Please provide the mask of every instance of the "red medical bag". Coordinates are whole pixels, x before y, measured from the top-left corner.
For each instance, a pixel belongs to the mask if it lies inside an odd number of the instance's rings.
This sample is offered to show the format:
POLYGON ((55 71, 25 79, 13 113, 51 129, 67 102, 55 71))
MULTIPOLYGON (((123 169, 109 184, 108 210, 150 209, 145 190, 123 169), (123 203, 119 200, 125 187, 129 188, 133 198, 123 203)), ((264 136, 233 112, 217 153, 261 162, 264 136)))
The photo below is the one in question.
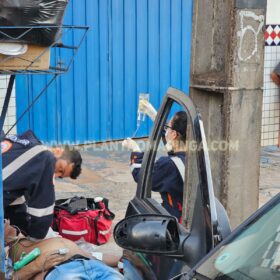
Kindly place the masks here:
POLYGON ((55 204, 53 227, 54 230, 59 232, 62 237, 75 241, 82 239, 87 242, 98 245, 102 245, 108 241, 112 233, 112 222, 115 216, 108 208, 108 199, 102 198, 92 199, 94 198, 72 197, 74 198, 57 200, 55 204))

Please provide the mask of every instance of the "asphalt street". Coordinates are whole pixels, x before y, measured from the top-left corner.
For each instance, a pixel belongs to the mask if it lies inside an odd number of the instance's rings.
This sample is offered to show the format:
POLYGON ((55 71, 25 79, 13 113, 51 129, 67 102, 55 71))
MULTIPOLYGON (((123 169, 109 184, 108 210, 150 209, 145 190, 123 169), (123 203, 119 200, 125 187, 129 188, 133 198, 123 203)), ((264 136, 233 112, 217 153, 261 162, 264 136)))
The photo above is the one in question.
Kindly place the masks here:
MULTIPOLYGON (((125 212, 129 201, 135 195, 136 185, 131 175, 129 164, 130 152, 123 149, 120 142, 109 143, 92 145, 79 147, 83 158, 83 166, 82 175, 76 180, 58 180, 56 184, 56 199, 78 196, 94 197, 99 196, 105 197, 109 199, 110 210, 116 214, 114 225, 125 216, 125 212)), ((266 147, 261 151, 260 170, 260 179, 259 196, 260 206, 280 191, 280 149, 273 147, 266 147)), ((115 254, 121 254, 121 250, 114 242, 113 237, 106 245, 99 246, 98 250, 115 254)))

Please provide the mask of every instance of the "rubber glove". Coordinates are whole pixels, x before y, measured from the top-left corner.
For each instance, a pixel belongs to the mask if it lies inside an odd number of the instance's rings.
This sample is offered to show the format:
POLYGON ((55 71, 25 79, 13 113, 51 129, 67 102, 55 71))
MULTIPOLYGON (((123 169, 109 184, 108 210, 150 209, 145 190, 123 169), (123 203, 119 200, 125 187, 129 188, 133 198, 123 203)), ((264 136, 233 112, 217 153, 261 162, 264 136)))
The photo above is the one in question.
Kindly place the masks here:
POLYGON ((150 103, 146 100, 140 100, 139 107, 139 112, 144 113, 142 114, 147 114, 151 119, 153 121, 155 120, 157 113, 157 112, 154 107, 153 107, 151 103, 150 103))
POLYGON ((63 236, 59 235, 59 233, 54 231, 51 227, 50 227, 46 236, 44 239, 47 239, 57 237, 61 237, 63 236))
POLYGON ((134 152, 141 152, 140 148, 136 142, 130 138, 128 138, 122 142, 122 145, 123 147, 128 149, 134 152))

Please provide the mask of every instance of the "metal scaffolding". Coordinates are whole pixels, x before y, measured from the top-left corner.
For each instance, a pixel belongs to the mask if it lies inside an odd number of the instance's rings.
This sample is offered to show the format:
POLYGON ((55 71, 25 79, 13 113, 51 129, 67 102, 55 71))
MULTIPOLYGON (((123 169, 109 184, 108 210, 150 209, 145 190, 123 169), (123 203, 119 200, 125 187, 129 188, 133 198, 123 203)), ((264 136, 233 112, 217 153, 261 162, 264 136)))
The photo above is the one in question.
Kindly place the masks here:
MULTIPOLYGON (((24 69, 1 69, 1 64, 15 58, 14 56, 6 56, 0 59, 0 75, 10 75, 8 87, 5 96, 4 104, 3 105, 0 120, 0 131, 2 131, 6 116, 16 76, 17 75, 25 75, 44 74, 51 75, 51 78, 47 84, 39 94, 19 117, 14 125, 5 133, 8 134, 16 124, 30 109, 45 92, 48 88, 56 79, 60 75, 68 71, 72 63, 79 48, 83 42, 88 31, 89 27, 85 26, 65 26, 22 26, 18 27, 12 26, 1 26, 0 35, 5 37, 7 41, 18 42, 22 38, 35 29, 61 29, 62 42, 60 38, 54 42, 49 46, 42 48, 42 50, 33 60, 24 58, 24 62, 26 66, 24 69), (51 51, 53 57, 52 58, 48 69, 41 70, 32 68, 37 61, 49 51, 51 51), (73 45, 63 45, 63 38, 70 35, 73 39, 73 45), (9 30, 18 29, 20 36, 14 37, 9 35, 9 30)), ((3 191, 2 174, 2 170, 1 169, 0 176, 0 248, 1 252, 0 267, 0 278, 4 280, 5 270, 4 233, 4 226, 3 222, 4 218, 3 191)), ((2 166, 2 155, 0 149, 0 163, 2 166)), ((2 141, 6 134, 1 135, 1 141, 2 141)), ((16 59, 23 60, 19 55, 16 59)))

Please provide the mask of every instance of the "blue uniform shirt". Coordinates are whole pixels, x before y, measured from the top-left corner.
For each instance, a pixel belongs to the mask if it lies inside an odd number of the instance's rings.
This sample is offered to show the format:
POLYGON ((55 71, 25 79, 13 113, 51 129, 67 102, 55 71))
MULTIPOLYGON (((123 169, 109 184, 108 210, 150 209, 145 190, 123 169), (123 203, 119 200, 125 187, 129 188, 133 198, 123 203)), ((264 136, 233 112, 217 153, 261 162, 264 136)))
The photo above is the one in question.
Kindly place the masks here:
MULTIPOLYGON (((180 220, 182 213, 183 189, 184 184, 180 172, 171 158, 175 156, 180 158, 185 165, 185 152, 178 152, 176 153, 168 153, 168 156, 164 156, 159 158, 155 163, 152 175, 152 190, 161 194, 163 207, 172 215, 176 217, 180 220)), ((133 152, 131 155, 131 162, 132 174, 136 182, 138 182, 142 160, 143 160, 144 153, 133 152)))
MULTIPOLYGON (((5 216, 13 221, 19 221, 14 223, 20 227, 26 234, 34 238, 40 239, 45 237, 52 222, 55 197, 53 178, 55 170, 55 158, 50 151, 43 151, 32 158, 10 176, 4 180, 3 185, 4 194, 3 192, 5 212, 5 216), (14 206, 8 206, 12 203, 19 198, 21 203, 14 206)), ((18 136, 12 136, 5 138, 2 144, 3 155, 2 156, 3 168, 13 161, 25 152, 36 145, 42 144, 30 130, 22 135, 18 136)))

